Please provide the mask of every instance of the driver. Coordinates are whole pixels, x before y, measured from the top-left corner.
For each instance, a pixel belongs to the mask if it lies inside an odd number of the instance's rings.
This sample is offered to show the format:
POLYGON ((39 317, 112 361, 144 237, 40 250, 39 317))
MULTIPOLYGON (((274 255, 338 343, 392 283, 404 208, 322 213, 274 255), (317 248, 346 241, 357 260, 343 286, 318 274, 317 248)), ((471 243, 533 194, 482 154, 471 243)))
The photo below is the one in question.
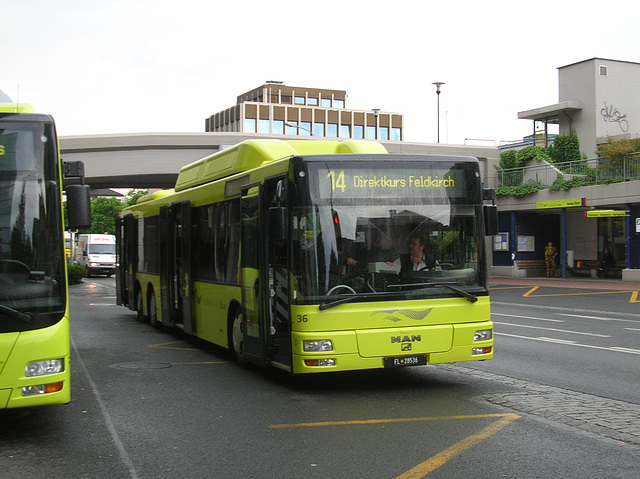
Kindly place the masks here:
POLYGON ((437 263, 435 259, 425 253, 425 247, 427 243, 427 239, 421 233, 414 233, 409 236, 408 248, 410 253, 401 254, 394 262, 386 262, 390 266, 394 266, 399 267, 399 275, 401 278, 406 271, 425 271, 435 267, 437 263))

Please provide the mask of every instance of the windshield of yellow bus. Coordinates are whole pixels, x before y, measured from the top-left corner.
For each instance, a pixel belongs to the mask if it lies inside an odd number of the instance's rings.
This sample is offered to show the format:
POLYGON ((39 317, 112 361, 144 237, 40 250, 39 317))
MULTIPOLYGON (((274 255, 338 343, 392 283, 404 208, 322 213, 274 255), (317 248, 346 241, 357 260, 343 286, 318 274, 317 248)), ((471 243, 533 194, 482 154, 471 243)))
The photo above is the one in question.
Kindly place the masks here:
POLYGON ((47 326, 59 320, 65 308, 64 248, 62 234, 60 203, 60 189, 57 157, 57 142, 52 121, 20 121, 18 116, 2 115, 0 119, 0 332, 29 330, 47 326))
POLYGON ((477 162, 450 163, 412 161, 404 163, 392 162, 356 165, 311 164, 303 176, 308 177, 310 195, 292 210, 293 282, 294 300, 309 303, 320 301, 330 294, 359 295, 364 300, 377 300, 377 293, 393 293, 399 298, 455 296, 460 289, 473 295, 486 294, 486 282, 481 197, 477 162))

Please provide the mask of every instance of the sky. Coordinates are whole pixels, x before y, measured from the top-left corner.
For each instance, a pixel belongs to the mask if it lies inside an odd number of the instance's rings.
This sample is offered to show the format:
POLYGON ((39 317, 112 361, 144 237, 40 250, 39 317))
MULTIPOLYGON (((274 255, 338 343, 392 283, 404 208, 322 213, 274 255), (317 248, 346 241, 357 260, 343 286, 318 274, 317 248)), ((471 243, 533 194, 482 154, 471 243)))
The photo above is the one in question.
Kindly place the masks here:
POLYGON ((437 97, 434 82, 444 82, 440 96, 440 143, 494 145, 523 138, 534 130, 531 120, 517 120, 517 112, 558 103, 558 67, 596 57, 640 63, 640 30, 636 27, 640 4, 635 0, 612 0, 595 4, 571 0, 524 2, 509 0, 464 1, 400 0, 324 0, 320 2, 293 0, 266 1, 166 0, 5 0, 0 8, 3 26, 0 30, 0 89, 13 100, 32 104, 37 111, 54 115, 60 136, 161 132, 203 132, 206 117, 234 105, 237 96, 273 79, 290 86, 347 90, 347 109, 379 110, 404 114, 404 140, 434 144, 437 140, 437 97))

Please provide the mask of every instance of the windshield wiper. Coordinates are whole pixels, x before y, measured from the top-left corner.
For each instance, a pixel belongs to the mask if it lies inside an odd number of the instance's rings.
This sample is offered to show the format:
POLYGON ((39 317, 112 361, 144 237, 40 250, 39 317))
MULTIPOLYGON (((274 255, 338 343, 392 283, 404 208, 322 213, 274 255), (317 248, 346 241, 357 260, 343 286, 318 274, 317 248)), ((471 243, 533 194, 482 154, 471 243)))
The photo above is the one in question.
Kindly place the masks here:
POLYGON ((429 282, 427 283, 415 283, 407 284, 389 285, 389 288, 396 288, 401 289, 405 287, 445 287, 466 298, 469 302, 475 303, 479 299, 475 295, 457 287, 453 285, 460 283, 444 282, 429 282))
POLYGON ((449 283, 437 283, 435 284, 441 285, 457 293, 466 298, 469 302, 474 303, 476 302, 478 298, 473 294, 463 290, 449 283))
POLYGON ((23 321, 27 323, 31 323, 35 320, 35 316, 31 312, 24 313, 12 308, 0 304, 0 312, 5 314, 9 316, 23 321))
POLYGON ((351 295, 334 300, 335 301, 326 302, 328 298, 324 298, 326 299, 321 303, 320 302, 319 309, 321 310, 325 310, 337 305, 347 303, 359 295, 356 294, 349 294, 351 295))
POLYGON ((334 300, 330 300, 331 296, 330 295, 325 297, 322 303, 319 304, 319 310, 325 310, 337 305, 346 303, 356 298, 378 298, 391 296, 396 297, 398 296, 398 292, 378 292, 376 293, 353 293, 346 295, 342 295, 338 298, 334 300))

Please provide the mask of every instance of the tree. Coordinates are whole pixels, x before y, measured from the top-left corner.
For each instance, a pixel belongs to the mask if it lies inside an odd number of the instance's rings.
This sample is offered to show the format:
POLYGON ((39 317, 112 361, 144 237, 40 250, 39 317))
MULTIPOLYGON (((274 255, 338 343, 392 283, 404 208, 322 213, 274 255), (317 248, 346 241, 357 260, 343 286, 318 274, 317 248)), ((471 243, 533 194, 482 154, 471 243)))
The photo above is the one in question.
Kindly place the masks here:
POLYGON ((599 145, 597 149, 597 154, 602 158, 610 160, 613 163, 622 161, 625 156, 633 153, 640 152, 640 138, 614 140, 609 137, 607 143, 599 145))
POLYGON ((118 215, 124 204, 118 198, 112 198, 100 197, 95 199, 91 202, 92 218, 92 225, 90 229, 80 231, 81 233, 108 234, 115 234, 115 222, 118 215))
POLYGON ((148 194, 148 190, 130 190, 125 197, 126 199, 126 205, 127 207, 136 204, 137 200, 141 197, 147 194, 148 194))

